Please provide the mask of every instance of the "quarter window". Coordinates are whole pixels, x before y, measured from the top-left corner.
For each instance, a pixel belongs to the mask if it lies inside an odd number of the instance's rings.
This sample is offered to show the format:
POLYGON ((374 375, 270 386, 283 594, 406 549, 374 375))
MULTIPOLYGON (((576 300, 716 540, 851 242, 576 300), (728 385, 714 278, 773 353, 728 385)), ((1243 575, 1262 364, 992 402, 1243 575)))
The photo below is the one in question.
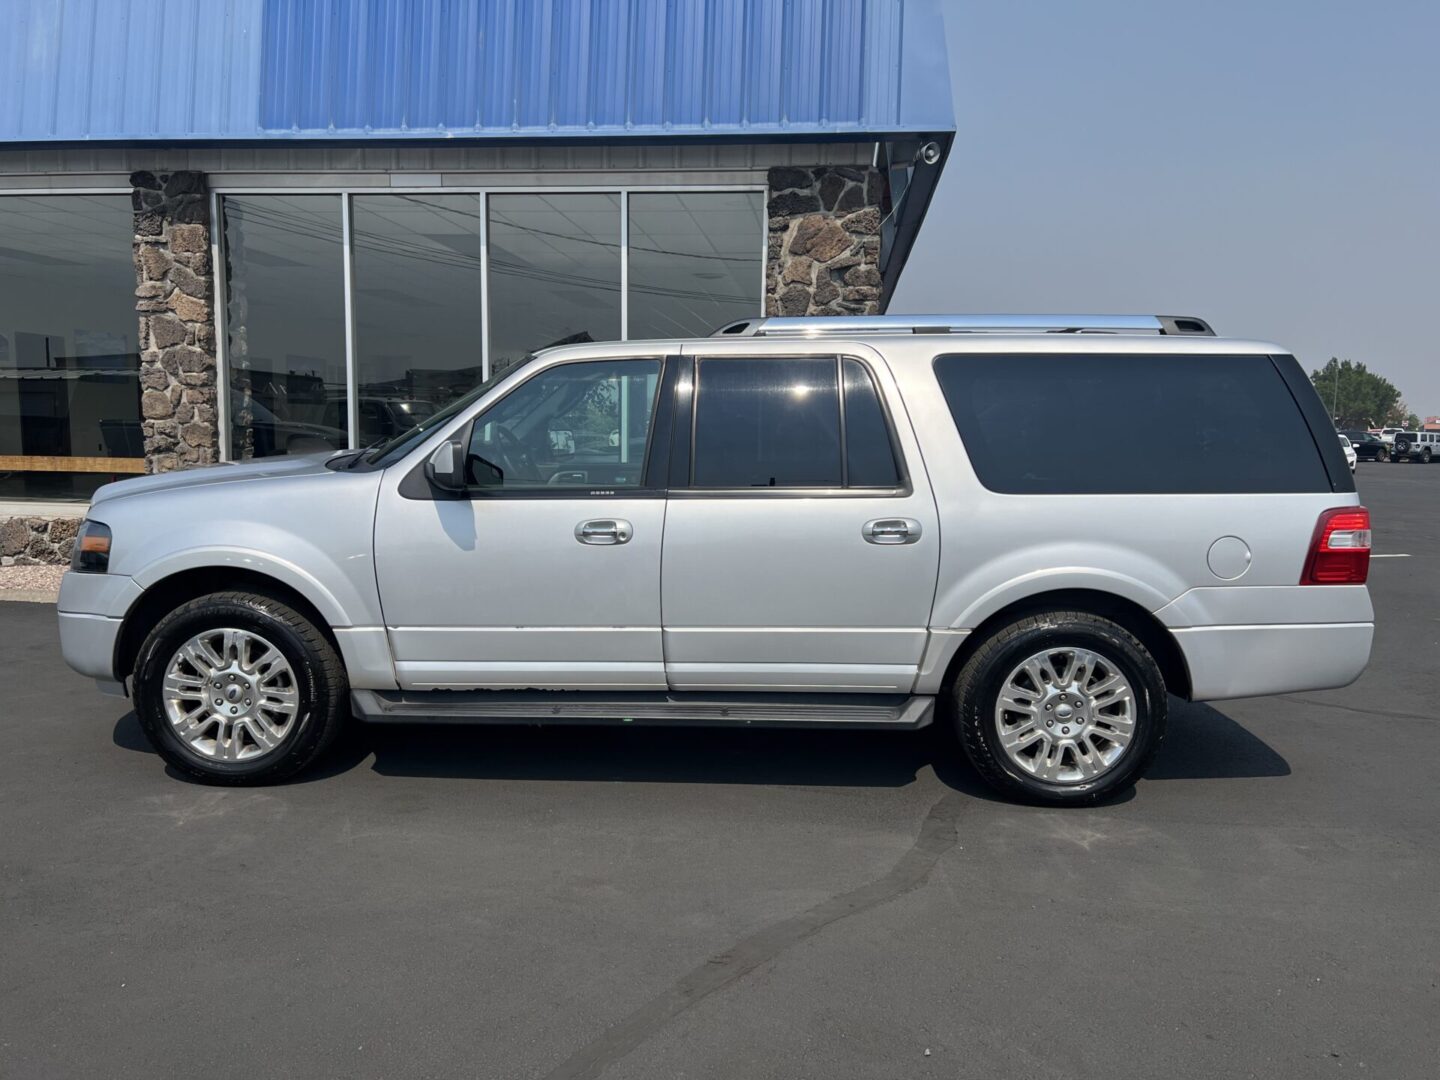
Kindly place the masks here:
POLYGON ((645 456, 660 374, 660 360, 640 359, 563 364, 538 372, 475 420, 466 465, 470 482, 479 490, 534 492, 538 490, 640 488, 643 484, 645 456))
POLYGON ((890 433, 872 376, 861 362, 847 358, 843 362, 845 404, 846 484, 852 487, 896 487, 901 483, 890 433))
POLYGON ((988 355, 953 354, 938 356, 934 366, 942 391, 979 479, 991 491, 1015 494, 1153 494, 1329 492, 1330 484, 1323 460, 1302 411, 1270 357, 1227 355, 988 355), (1123 436, 1100 438, 1087 427, 1097 419, 1123 424, 1123 436))

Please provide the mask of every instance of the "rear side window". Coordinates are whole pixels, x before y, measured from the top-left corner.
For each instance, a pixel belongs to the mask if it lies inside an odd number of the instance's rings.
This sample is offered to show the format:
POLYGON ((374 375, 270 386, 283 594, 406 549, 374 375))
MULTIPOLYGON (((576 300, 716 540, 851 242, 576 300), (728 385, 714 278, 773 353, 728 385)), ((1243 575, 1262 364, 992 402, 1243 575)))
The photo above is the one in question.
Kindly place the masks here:
POLYGON ((937 357, 934 370, 980 482, 994 492, 1019 494, 1118 493, 1148 494, 1330 492, 1329 478, 1305 417, 1268 356, 1047 354, 997 356, 950 354, 937 357))
POLYGON ((695 412, 693 483, 699 487, 726 488, 784 487, 839 487, 842 483, 840 410, 836 360, 832 357, 780 359, 704 358, 698 364, 695 412))

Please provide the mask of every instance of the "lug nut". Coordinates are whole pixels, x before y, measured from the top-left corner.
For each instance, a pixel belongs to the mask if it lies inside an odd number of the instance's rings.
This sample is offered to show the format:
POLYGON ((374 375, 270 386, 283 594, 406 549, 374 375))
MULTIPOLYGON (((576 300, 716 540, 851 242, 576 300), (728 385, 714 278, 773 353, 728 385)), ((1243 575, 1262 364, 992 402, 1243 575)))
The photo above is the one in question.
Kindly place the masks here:
POLYGON ((249 699, 245 699, 244 704, 248 708, 251 704, 251 700, 249 699))
POLYGON ((1047 720, 1045 725, 1049 728, 1053 728, 1054 724, 1054 720, 1047 720))
MULTIPOLYGON (((1062 734, 1068 735, 1070 731, 1069 727, 1062 727, 1062 734)), ((232 712, 234 711, 232 708, 232 712)))
POLYGON ((1048 711, 1051 711, 1053 707, 1052 704, 1046 704, 1045 708, 1047 712, 1048 711))
POLYGON ((232 715, 238 713, 238 707, 231 706, 230 711, 232 715))

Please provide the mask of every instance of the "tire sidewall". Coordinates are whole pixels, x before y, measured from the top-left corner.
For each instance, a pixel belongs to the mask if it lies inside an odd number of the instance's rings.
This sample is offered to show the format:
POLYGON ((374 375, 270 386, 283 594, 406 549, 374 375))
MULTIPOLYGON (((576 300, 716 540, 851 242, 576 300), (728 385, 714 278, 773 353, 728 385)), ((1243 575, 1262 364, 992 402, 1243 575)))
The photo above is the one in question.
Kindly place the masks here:
POLYGON ((1051 624, 1029 628, 1015 635, 994 653, 985 671, 981 673, 968 700, 960 703, 960 723, 973 725, 990 756, 1012 786, 1030 800, 1051 803, 1074 803, 1095 801, 1131 786, 1148 765, 1163 738, 1167 705, 1166 690, 1157 665, 1141 644, 1116 625, 1098 622, 1070 623, 1059 620, 1051 624), (1042 651, 1077 647, 1094 651, 1121 670, 1135 692, 1136 733, 1118 765, 1100 777, 1078 784, 1057 785, 1034 778, 1008 758, 995 726, 994 711, 1000 691, 1012 671, 1024 660, 1042 651))
POLYGON ((318 661, 300 635, 261 598, 216 596, 190 602, 163 618, 141 646, 134 676, 136 714, 151 743, 167 762, 190 777, 221 782, 252 782, 268 777, 283 778, 310 761, 324 728, 317 714, 327 688, 318 661), (301 707, 291 730, 277 749, 255 760, 228 762, 201 758, 178 737, 165 713, 161 688, 169 663, 180 646, 196 634, 228 626, 257 633, 279 649, 290 664, 300 695, 301 707))

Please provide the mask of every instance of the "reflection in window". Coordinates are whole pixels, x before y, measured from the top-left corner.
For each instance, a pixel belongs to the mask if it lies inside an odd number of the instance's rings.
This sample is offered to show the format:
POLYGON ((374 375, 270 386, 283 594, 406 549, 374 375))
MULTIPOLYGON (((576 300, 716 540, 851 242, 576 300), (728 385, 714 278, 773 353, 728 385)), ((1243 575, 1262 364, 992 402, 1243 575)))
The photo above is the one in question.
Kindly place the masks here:
POLYGON ((502 194, 489 197, 489 263, 490 359, 492 375, 520 362, 527 353, 555 344, 614 340, 620 337, 620 286, 621 264, 619 196, 611 194, 502 194))
MULTIPOLYGON (((476 195, 357 195, 352 205, 355 340, 358 368, 359 446, 392 439, 482 382, 481 317, 480 198, 476 195)), ((344 428, 343 401, 326 422, 344 428)))
POLYGON ((484 488, 633 488, 642 486, 646 446, 661 366, 658 360, 640 359, 563 364, 536 374, 479 417, 473 430, 466 470, 472 483, 484 488))
POLYGON ((133 225, 129 199, 121 195, 21 196, 0 198, 0 498, 86 498, 101 484, 143 469, 137 319, 134 306, 135 272, 132 262, 133 225))
POLYGON ((757 192, 700 192, 692 193, 635 193, 629 197, 629 336, 633 339, 706 336, 724 323, 761 314, 763 240, 765 235, 763 196, 757 192))
POLYGON ((806 486, 839 487, 842 481, 839 402, 835 358, 704 359, 699 362, 695 410, 693 482, 696 486, 730 488, 806 486))
POLYGON ((226 253, 227 308, 232 458, 313 452, 348 445, 345 406, 346 382, 341 207, 339 196, 245 196, 225 196, 223 206, 226 253))

